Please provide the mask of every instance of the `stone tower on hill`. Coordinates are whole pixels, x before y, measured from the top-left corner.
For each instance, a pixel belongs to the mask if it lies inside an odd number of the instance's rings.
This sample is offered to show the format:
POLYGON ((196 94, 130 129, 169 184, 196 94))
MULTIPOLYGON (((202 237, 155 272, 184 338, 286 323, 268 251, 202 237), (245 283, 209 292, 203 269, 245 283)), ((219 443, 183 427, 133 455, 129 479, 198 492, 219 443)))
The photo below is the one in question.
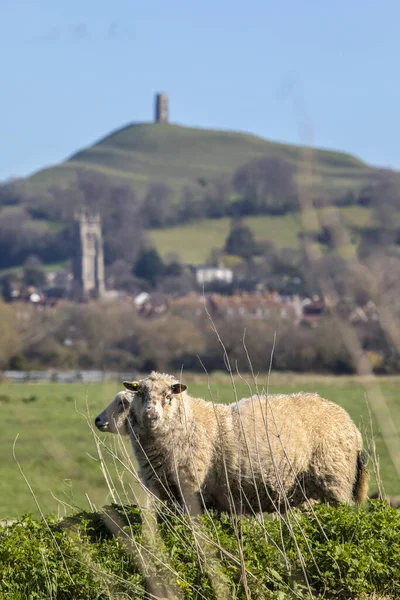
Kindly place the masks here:
POLYGON ((156 93, 155 108, 155 122, 164 123, 168 123, 168 97, 166 93, 156 93))
POLYGON ((75 232, 75 254, 73 262, 74 288, 74 297, 78 300, 87 300, 91 298, 101 298, 104 294, 105 289, 104 280, 104 262, 100 215, 91 213, 88 211, 81 211, 75 214, 76 227, 75 232))

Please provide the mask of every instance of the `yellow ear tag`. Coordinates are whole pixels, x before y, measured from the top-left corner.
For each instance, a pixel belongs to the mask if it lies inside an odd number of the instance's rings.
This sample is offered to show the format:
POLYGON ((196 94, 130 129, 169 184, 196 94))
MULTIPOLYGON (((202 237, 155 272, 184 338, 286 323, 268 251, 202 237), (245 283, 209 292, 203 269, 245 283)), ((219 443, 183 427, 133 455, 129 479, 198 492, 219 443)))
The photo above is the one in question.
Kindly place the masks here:
POLYGON ((138 387, 138 382, 136 381, 129 382, 125 381, 126 382, 123 382, 124 387, 130 391, 137 391, 138 387))

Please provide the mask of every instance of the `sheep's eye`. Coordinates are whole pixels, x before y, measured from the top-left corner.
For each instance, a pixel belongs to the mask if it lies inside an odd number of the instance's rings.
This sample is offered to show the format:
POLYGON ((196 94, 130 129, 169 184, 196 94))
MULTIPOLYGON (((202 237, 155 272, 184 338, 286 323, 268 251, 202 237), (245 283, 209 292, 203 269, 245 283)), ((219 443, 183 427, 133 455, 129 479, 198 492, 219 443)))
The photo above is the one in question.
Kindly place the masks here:
POLYGON ((171 385, 171 390, 172 394, 177 394, 181 393, 187 389, 187 386, 183 384, 179 383, 177 383, 171 385))

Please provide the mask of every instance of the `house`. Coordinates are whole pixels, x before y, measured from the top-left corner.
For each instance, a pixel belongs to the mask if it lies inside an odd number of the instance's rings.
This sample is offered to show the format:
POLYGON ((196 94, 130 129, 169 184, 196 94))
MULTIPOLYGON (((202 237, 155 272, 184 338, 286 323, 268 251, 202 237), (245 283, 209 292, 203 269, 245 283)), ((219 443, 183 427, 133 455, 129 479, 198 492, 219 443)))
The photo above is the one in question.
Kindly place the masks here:
POLYGON ((228 284, 232 283, 233 279, 233 270, 222 266, 217 267, 207 266, 201 266, 196 269, 196 280, 197 284, 202 285, 209 283, 218 281, 223 282, 228 284))

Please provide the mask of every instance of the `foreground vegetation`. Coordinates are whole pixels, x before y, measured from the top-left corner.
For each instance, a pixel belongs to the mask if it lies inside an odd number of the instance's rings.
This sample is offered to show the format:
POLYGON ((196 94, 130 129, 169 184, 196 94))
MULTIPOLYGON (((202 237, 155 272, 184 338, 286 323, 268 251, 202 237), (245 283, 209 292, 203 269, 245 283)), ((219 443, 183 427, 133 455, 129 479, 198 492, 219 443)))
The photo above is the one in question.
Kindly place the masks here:
POLYGON ((284 518, 265 519, 262 523, 252 517, 232 520, 226 516, 207 515, 196 521, 180 516, 173 516, 165 511, 157 526, 149 514, 142 514, 135 508, 112 506, 104 513, 81 513, 62 521, 50 517, 45 523, 26 516, 12 526, 0 531, 1 597, 5 600, 23 598, 88 599, 125 598, 238 599, 334 598, 346 600, 374 595, 396 598, 400 595, 400 511, 378 501, 359 511, 347 506, 336 508, 320 505, 306 515, 296 511, 284 518))
MULTIPOLYGON (((0 415, 2 426, 0 441, 0 479, 2 483, 2 493, 0 497, 0 519, 16 518, 27 511, 39 515, 38 504, 44 513, 53 512, 61 516, 77 508, 100 507, 113 500, 105 481, 95 439, 88 424, 106 406, 121 387, 120 382, 100 384, 62 384, 52 383, 0 384, 0 415)), ((400 494, 398 476, 389 455, 383 435, 378 426, 375 411, 375 390, 361 379, 348 377, 299 376, 280 374, 272 374, 269 392, 317 391, 323 396, 343 406, 350 414, 363 433, 366 440, 371 439, 367 398, 372 406, 372 419, 375 442, 380 461, 380 470, 386 494, 400 494)), ((211 376, 210 389, 205 376, 184 376, 191 394, 221 402, 233 402, 235 397, 229 377, 216 373, 211 376)), ((399 377, 386 377, 377 380, 395 427, 400 428, 400 409, 398 397, 399 377)), ((117 441, 115 436, 100 433, 100 440, 106 444, 100 447, 112 476, 119 486, 121 466, 107 456, 107 447, 113 449, 117 441)), ((238 398, 255 393, 255 387, 250 377, 246 377, 249 384, 237 378, 236 389, 238 398)), ((128 486, 136 487, 136 481, 127 471, 121 477, 127 490, 123 497, 124 502, 133 501, 128 486)), ((266 376, 260 376, 257 381, 261 389, 266 386, 266 376)), ((374 475, 369 490, 375 491, 374 475)), ((128 456, 132 454, 127 441, 128 456)), ((372 471, 372 459, 369 465, 372 471)))
MULTIPOLYGON (((113 598, 240 599, 334 598, 341 600, 368 598, 391 600, 400 596, 400 511, 380 501, 370 501, 361 509, 315 505, 282 517, 266 515, 263 521, 250 517, 231 519, 226 515, 206 514, 198 520, 189 520, 170 506, 162 507, 159 517, 134 505, 143 498, 131 460, 132 453, 128 439, 125 444, 116 436, 91 432, 90 423, 122 386, 119 382, 99 384, 13 384, 3 382, 0 386, 0 415, 3 431, 0 441, 2 494, 0 498, 0 520, 16 518, 16 522, 0 528, 0 597, 5 600, 52 598, 57 600, 99 598, 113 598)), ((345 407, 363 431, 370 457, 369 467, 372 473, 370 491, 375 491, 376 447, 383 486, 388 494, 398 493, 398 477, 379 427, 382 405, 387 407, 395 428, 400 426, 398 395, 399 377, 386 377, 373 381, 361 378, 312 376, 277 373, 271 375, 269 392, 315 391, 345 407)), ((234 386, 226 373, 214 373, 210 382, 205 375, 182 375, 191 393, 220 402, 229 402, 267 387, 267 376, 258 376, 257 380, 235 378, 234 386)))

